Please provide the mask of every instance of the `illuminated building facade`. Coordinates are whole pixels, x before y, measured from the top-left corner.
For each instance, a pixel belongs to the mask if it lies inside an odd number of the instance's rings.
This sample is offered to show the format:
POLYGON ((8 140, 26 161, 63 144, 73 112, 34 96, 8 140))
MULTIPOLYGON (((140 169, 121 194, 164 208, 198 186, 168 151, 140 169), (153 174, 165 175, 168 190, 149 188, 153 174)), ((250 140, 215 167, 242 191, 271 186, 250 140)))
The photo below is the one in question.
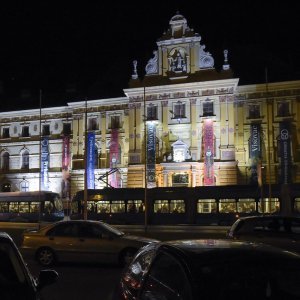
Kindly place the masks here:
POLYGON ((190 29, 185 18, 177 13, 169 22, 169 28, 157 42, 157 47, 145 68, 145 76, 141 79, 137 71, 137 61, 133 61, 133 73, 124 97, 72 102, 65 106, 32 110, 4 112, 0 113, 1 136, 0 141, 0 185, 2 191, 9 191, 46 189, 61 193, 65 199, 84 188, 85 157, 87 169, 88 188, 102 188, 109 185, 115 187, 144 187, 146 182, 148 187, 220 185, 270 183, 300 183, 300 81, 282 82, 239 86, 239 79, 234 77, 229 63, 227 50, 223 50, 224 61, 220 71, 215 70, 213 55, 206 51, 199 34, 190 29))

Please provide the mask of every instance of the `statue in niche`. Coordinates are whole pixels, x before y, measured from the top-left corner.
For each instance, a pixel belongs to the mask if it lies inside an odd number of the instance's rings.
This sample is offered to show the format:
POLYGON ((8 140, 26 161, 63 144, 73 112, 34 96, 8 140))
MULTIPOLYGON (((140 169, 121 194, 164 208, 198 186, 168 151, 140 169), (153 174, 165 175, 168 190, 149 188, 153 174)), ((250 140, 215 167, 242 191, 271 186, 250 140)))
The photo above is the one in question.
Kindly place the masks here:
POLYGON ((186 59, 184 55, 184 53, 182 53, 178 50, 176 50, 172 56, 171 54, 168 58, 169 64, 169 71, 176 72, 186 72, 187 68, 186 63, 186 59))
POLYGON ((145 70, 147 75, 148 74, 157 74, 158 72, 158 51, 153 51, 154 57, 150 59, 149 60, 147 64, 145 70))

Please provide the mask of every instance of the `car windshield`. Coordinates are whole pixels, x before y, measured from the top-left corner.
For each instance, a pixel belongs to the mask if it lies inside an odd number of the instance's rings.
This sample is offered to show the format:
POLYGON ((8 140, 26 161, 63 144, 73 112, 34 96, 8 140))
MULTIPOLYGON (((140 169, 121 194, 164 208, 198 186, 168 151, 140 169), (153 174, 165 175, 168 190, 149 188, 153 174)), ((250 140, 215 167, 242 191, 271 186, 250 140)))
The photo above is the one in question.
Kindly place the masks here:
POLYGON ((299 299, 300 295, 300 260, 277 255, 271 255, 268 253, 261 253, 250 255, 242 252, 234 257, 232 256, 227 257, 226 252, 220 253, 218 258, 213 260, 209 259, 210 263, 203 257, 197 261, 193 261, 194 276, 196 286, 197 294, 201 295, 201 299, 236 299, 236 295, 244 294, 242 299, 274 299, 275 295, 279 299, 299 299), (218 285, 218 289, 214 288, 218 285))
POLYGON ((118 236, 123 236, 125 233, 121 231, 116 228, 111 226, 106 223, 101 222, 101 226, 106 230, 118 236))

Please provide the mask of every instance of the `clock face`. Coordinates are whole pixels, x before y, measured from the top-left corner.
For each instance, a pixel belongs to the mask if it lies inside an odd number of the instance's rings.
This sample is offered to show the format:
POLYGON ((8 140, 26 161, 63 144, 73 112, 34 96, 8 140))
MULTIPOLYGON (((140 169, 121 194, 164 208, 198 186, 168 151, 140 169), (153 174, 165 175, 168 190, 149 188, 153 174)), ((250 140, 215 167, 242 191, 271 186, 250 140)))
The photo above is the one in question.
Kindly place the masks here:
POLYGON ((182 150, 175 150, 174 153, 174 161, 179 162, 181 162, 185 160, 184 151, 182 150))

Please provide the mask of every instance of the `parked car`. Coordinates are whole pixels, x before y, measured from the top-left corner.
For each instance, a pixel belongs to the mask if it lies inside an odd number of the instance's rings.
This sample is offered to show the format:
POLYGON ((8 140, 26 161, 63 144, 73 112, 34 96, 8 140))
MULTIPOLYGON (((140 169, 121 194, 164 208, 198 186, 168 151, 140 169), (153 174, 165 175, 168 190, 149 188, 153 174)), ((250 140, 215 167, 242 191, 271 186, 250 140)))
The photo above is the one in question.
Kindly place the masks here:
POLYGON ((149 245, 141 248, 129 266, 125 268, 113 298, 115 300, 125 299, 130 300, 137 299, 148 300, 156 299, 171 300, 200 300, 240 299, 246 300, 251 299, 300 299, 300 256, 268 245, 258 244, 247 242, 233 241, 225 240, 183 240, 163 242, 149 245))
POLYGON ((245 240, 257 242, 261 242, 279 247, 287 250, 299 252, 300 254, 300 217, 291 217, 276 215, 267 215, 263 216, 256 216, 242 217, 237 220, 231 227, 227 234, 227 238, 245 240))
POLYGON ((34 278, 24 261, 16 245, 10 236, 4 232, 0 232, 0 300, 17 300, 22 299, 26 300, 41 299, 40 290, 45 286, 55 282, 57 280, 58 276, 57 272, 53 270, 41 270, 38 279, 34 278))
POLYGON ((42 266, 48 266, 60 261, 90 262, 109 263, 118 263, 123 266, 129 263, 138 249, 143 246, 149 243, 158 242, 157 240, 126 234, 116 228, 101 221, 83 220, 74 220, 70 221, 60 221, 49 225, 38 230, 25 232, 23 236, 21 251, 23 255, 34 257, 42 266))

